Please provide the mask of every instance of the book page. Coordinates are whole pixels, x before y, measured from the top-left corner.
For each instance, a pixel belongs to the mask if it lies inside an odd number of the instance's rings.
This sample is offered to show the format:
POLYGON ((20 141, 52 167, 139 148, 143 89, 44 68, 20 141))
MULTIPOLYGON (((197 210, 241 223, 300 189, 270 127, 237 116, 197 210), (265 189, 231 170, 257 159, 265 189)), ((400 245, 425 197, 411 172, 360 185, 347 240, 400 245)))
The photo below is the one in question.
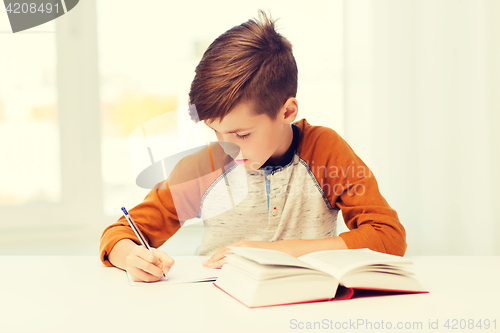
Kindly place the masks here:
POLYGON ((307 263, 286 253, 274 250, 264 249, 260 248, 238 247, 229 247, 234 253, 246 258, 254 261, 262 265, 275 265, 288 266, 303 267, 312 269, 316 269, 307 263))
POLYGON ((186 256, 172 257, 175 261, 167 275, 167 279, 163 278, 156 282, 135 282, 127 272, 128 279, 131 286, 154 284, 168 284, 185 283, 207 281, 215 281, 220 273, 220 269, 210 269, 202 265, 202 263, 211 257, 205 256, 197 256, 196 257, 186 256))
POLYGON ((339 279, 348 272, 354 269, 370 265, 385 264, 393 265, 399 268, 399 265, 405 266, 412 263, 411 260, 401 257, 382 253, 366 249, 352 249, 348 250, 333 250, 313 252, 297 258, 339 279))
POLYGON ((259 280, 272 279, 280 277, 302 275, 323 275, 330 276, 330 275, 321 271, 314 269, 315 270, 302 267, 277 265, 263 265, 251 260, 236 254, 230 254, 226 256, 227 263, 242 273, 247 275, 255 279, 259 280))

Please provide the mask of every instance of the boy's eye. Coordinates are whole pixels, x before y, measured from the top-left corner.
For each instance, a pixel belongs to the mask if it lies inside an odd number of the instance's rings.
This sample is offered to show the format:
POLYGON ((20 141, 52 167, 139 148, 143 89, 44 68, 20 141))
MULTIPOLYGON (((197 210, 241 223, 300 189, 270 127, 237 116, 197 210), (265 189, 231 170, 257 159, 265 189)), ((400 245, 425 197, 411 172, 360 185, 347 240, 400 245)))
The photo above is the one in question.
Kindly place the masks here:
POLYGON ((240 139, 245 139, 249 137, 250 133, 243 135, 236 134, 236 136, 240 139))

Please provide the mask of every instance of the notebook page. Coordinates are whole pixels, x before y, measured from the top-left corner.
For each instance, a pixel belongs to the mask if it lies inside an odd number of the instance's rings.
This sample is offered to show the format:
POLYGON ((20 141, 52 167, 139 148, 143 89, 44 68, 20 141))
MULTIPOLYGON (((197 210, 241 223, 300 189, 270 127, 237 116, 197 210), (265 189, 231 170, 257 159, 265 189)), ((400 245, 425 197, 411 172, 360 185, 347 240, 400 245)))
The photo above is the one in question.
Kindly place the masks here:
POLYGON ((202 263, 211 257, 205 256, 197 256, 195 257, 187 256, 172 257, 175 261, 167 275, 167 279, 163 278, 155 283, 143 282, 135 282, 127 272, 128 279, 131 286, 154 284, 168 284, 185 283, 207 281, 212 281, 216 280, 220 272, 220 269, 210 269, 202 265, 202 263))

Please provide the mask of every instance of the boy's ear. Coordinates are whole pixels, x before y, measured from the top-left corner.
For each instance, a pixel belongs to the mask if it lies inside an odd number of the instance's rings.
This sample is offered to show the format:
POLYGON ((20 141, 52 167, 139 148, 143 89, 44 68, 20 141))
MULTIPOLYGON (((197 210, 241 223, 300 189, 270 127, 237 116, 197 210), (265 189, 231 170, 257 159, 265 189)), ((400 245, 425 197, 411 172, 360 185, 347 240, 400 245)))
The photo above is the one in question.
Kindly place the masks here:
POLYGON ((292 123, 296 119, 298 112, 298 103, 295 97, 290 97, 285 103, 283 107, 284 109, 283 117, 283 121, 286 123, 292 123))

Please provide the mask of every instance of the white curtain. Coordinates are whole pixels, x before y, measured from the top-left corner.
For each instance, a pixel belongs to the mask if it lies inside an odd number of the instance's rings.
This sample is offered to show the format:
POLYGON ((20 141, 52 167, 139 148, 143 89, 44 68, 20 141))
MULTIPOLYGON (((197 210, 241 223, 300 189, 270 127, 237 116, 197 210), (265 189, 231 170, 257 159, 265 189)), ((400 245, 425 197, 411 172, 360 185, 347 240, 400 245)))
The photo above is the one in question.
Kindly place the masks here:
POLYGON ((382 194, 397 212, 407 231, 408 255, 500 255, 500 48, 500 1, 466 0, 383 0, 344 0, 344 41, 345 85, 344 100, 345 110, 344 137, 357 153, 375 172, 382 194))

